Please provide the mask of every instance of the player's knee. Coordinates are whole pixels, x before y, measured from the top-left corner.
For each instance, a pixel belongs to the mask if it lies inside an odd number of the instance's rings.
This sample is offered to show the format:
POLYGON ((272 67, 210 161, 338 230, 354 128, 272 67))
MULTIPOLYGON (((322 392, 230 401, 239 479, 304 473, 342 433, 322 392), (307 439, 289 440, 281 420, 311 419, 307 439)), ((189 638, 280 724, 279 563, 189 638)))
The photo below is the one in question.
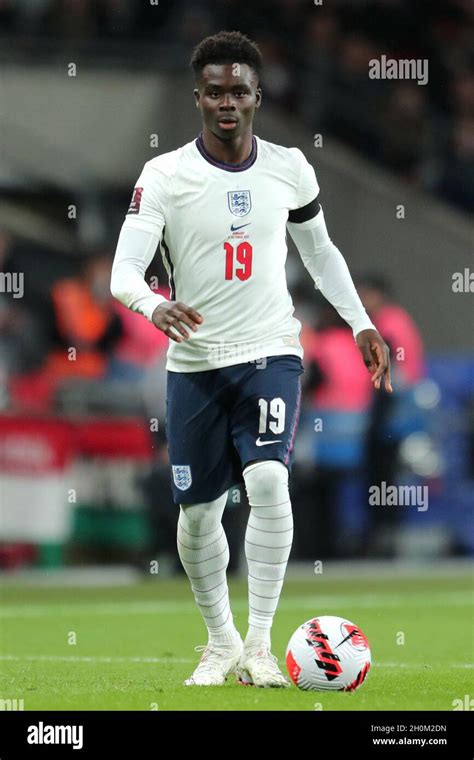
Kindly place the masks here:
POLYGON ((287 467, 280 461, 274 460, 263 460, 247 466, 244 470, 243 473, 247 495, 249 502, 252 506, 268 506, 280 504, 289 499, 288 482, 289 479, 287 467))
POLYGON ((226 492, 213 501, 191 504, 180 504, 180 520, 182 525, 186 525, 188 530, 198 533, 203 525, 208 528, 216 526, 220 523, 227 499, 228 492, 226 492))

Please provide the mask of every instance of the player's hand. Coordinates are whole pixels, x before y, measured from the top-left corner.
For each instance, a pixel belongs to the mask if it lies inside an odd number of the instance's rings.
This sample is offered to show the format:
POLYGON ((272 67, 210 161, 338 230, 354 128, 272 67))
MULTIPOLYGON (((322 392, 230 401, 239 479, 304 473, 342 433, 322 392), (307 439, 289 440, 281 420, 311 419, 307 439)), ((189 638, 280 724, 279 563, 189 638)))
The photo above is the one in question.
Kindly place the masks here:
POLYGON ((357 344, 362 354, 364 362, 369 371, 372 375, 371 380, 377 390, 380 389, 383 377, 385 388, 390 394, 393 390, 391 383, 390 362, 390 353, 387 345, 379 333, 372 329, 362 330, 357 334, 356 339, 357 344))
POLYGON ((152 315, 152 321, 155 326, 166 334, 171 339, 178 343, 182 342, 191 336, 184 326, 188 326, 193 332, 197 330, 197 326, 203 322, 203 317, 197 311, 181 302, 169 301, 161 304, 156 307, 152 315), (174 330, 180 334, 178 336, 174 330))

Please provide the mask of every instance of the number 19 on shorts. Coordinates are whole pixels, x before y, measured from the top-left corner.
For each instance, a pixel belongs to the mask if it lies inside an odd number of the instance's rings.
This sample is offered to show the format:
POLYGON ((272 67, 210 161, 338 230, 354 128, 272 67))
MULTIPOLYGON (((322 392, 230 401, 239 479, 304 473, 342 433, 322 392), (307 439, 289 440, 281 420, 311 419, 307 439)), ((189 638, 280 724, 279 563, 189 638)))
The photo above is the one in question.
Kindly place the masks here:
POLYGON ((286 405, 282 398, 276 397, 269 402, 261 397, 258 402, 260 411, 259 420, 259 434, 270 432, 275 434, 279 434, 283 432, 285 428, 285 421, 286 405))

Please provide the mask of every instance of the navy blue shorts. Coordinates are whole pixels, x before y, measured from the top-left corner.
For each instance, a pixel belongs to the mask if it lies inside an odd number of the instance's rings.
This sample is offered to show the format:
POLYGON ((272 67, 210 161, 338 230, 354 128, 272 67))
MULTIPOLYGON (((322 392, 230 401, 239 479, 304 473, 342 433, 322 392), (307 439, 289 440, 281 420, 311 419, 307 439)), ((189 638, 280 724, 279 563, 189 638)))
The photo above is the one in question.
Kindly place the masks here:
POLYGON ((184 373, 167 371, 167 399, 166 432, 172 472, 172 490, 175 503, 190 504, 215 500, 232 486, 243 481, 242 471, 251 460, 280 460, 291 471, 294 441, 299 418, 301 395, 301 375, 304 371, 301 359, 294 355, 281 355, 212 370, 184 373))

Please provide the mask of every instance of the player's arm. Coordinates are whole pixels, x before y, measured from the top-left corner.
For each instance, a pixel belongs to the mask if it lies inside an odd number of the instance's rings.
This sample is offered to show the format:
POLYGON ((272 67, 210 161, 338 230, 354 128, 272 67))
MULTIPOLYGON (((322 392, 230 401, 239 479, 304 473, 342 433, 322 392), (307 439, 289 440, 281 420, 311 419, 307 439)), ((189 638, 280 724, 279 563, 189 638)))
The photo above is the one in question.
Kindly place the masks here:
POLYGON ((317 198, 302 207, 289 212, 287 227, 305 266, 315 282, 315 287, 319 289, 340 315, 351 326, 356 341, 371 376, 375 388, 379 390, 383 377, 386 390, 392 391, 390 372, 389 349, 368 316, 355 288, 348 267, 342 254, 329 237, 323 211, 317 199, 317 198))
POLYGON ((185 324, 194 331, 204 319, 197 311, 183 303, 169 300, 151 290, 145 280, 146 270, 154 258, 166 219, 167 191, 167 179, 165 175, 145 164, 134 192, 128 213, 120 233, 112 268, 111 283, 111 291, 113 296, 130 309, 143 315, 170 338, 176 342, 181 342, 189 337, 185 324))
POLYGON ((124 225, 121 230, 112 267, 111 286, 112 295, 130 309, 143 315, 170 338, 176 342, 181 342, 189 337, 185 324, 194 331, 204 319, 197 311, 183 303, 169 300, 151 290, 145 280, 145 273, 154 257, 160 238, 154 233, 124 225))

